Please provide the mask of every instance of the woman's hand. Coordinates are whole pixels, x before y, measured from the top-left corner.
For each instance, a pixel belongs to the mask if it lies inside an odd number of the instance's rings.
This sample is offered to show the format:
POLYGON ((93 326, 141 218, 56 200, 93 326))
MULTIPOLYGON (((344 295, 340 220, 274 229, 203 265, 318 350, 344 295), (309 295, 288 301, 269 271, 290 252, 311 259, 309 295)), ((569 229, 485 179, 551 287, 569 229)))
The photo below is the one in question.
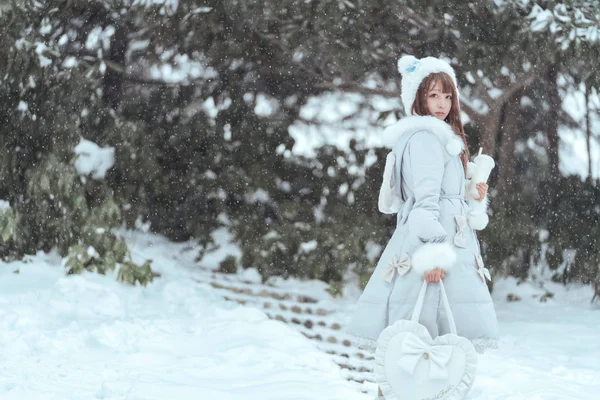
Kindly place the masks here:
POLYGON ((443 269, 437 268, 436 268, 425 273, 425 279, 428 283, 433 282, 437 283, 438 282, 445 277, 445 273, 443 269))
POLYGON ((478 183, 476 186, 479 194, 479 198, 475 200, 479 201, 482 201, 485 197, 487 195, 488 189, 489 187, 487 183, 478 183))

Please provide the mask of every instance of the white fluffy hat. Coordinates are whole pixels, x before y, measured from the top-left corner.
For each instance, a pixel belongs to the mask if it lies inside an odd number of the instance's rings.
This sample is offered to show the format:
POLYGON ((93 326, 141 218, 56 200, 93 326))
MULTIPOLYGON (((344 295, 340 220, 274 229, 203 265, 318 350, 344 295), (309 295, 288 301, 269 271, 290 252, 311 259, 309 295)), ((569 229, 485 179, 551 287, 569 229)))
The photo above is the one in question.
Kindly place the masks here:
POLYGON ((448 74, 451 78, 454 84, 458 97, 458 86, 454 70, 446 61, 433 57, 427 57, 422 59, 418 59, 413 56, 407 55, 401 57, 398 61, 398 71, 402 74, 401 95, 406 114, 411 116, 411 109, 415 100, 417 91, 422 81, 430 74, 442 72, 448 74))

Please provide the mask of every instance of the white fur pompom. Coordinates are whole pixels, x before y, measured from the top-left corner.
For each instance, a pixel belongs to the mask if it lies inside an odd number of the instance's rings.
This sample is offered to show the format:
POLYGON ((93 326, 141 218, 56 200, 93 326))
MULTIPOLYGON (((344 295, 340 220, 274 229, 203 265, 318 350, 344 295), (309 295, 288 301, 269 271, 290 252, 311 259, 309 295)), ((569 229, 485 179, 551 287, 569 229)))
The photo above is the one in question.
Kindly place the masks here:
POLYGON ((406 73, 407 72, 412 72, 408 70, 410 69, 410 68, 415 66, 415 62, 418 61, 417 58, 411 55, 405 55, 400 58, 397 63, 398 69, 398 71, 402 74, 406 73))
POLYGON ((412 256, 411 263, 413 269, 418 273, 423 274, 435 268, 441 268, 447 272, 454 264, 456 260, 456 254, 451 243, 443 242, 445 243, 426 243, 417 249, 412 256))
POLYGON ((446 145, 446 149, 448 153, 452 155, 456 155, 460 154, 463 149, 463 143, 459 140, 452 138, 454 139, 449 141, 446 145))

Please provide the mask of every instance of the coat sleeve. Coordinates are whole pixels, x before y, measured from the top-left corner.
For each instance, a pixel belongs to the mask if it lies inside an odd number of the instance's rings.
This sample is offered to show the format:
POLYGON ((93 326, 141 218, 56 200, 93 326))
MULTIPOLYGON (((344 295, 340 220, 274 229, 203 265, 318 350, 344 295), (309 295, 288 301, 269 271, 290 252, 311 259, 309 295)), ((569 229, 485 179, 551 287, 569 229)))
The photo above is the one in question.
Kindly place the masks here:
POLYGON ((441 143, 432 133, 423 131, 413 136, 408 143, 408 161, 412 182, 412 189, 415 200, 414 205, 408 216, 407 222, 409 230, 418 240, 418 246, 412 256, 411 266, 421 274, 434 268, 442 268, 447 270, 454 264, 456 257, 452 244, 447 242, 448 234, 440 222, 440 195, 445 166, 443 149, 441 143))

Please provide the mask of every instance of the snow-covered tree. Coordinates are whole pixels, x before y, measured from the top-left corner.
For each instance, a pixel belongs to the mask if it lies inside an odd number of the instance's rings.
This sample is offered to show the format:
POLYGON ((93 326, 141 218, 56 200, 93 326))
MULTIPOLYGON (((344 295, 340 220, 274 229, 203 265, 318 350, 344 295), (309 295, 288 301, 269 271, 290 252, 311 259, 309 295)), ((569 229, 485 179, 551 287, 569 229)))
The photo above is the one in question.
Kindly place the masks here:
POLYGON ((55 247, 66 258, 70 273, 86 269, 104 273, 119 267, 119 277, 132 283, 139 282, 145 284, 154 278, 148 263, 140 268, 132 262, 124 241, 112 232, 121 224, 121 211, 104 177, 114 161, 113 149, 101 149, 93 143, 81 141, 82 137, 92 137, 85 129, 85 121, 96 117, 93 112, 102 107, 102 98, 93 69, 79 63, 78 58, 71 54, 72 44, 79 34, 76 30, 59 24, 63 15, 53 2, 26 2, 21 6, 5 10, 1 17, 4 30, 0 45, 2 79, 0 83, 0 118, 2 122, 2 147, 0 151, 0 167, 3 178, 0 184, 1 197, 10 205, 10 212, 3 213, 3 217, 13 228, 10 235, 3 236, 2 256, 13 257, 42 250, 48 251, 55 247))
MULTIPOLYGON (((393 226, 393 220, 379 215, 375 206, 385 149, 368 149, 361 143, 352 142, 347 150, 327 146, 317 150, 311 159, 293 154, 292 127, 318 128, 323 121, 305 116, 306 104, 353 94, 356 106, 345 117, 346 121, 370 113, 365 126, 400 117, 400 110, 376 108, 373 98, 399 98, 398 57, 405 53, 446 57, 459 73, 461 99, 473 152, 481 146, 499 162, 491 181, 496 192, 491 231, 505 234, 481 237, 491 263, 521 277, 528 272, 528 261, 540 251, 539 230, 547 229, 552 240, 561 241, 562 235, 550 217, 556 198, 539 207, 534 203, 540 191, 566 183, 559 178, 559 126, 579 126, 561 107, 561 95, 574 85, 598 86, 594 68, 587 68, 598 54, 592 29, 598 19, 592 3, 501 1, 425 1, 331 0, 300 2, 294 0, 194 1, 73 0, 35 1, 2 13, 6 34, 0 37, 0 70, 2 74, 0 107, 5 145, 1 158, 3 175, 0 191, 12 207, 3 217, 14 222, 5 229, 3 249, 73 248, 81 236, 64 237, 65 232, 77 232, 77 212, 62 216, 27 194, 29 181, 50 179, 39 168, 62 171, 60 175, 77 177, 59 203, 89 211, 108 207, 112 227, 124 221, 130 228, 144 224, 174 240, 199 239, 203 249, 198 258, 213 247, 212 233, 223 224, 233 232, 244 253, 240 260, 227 259, 226 269, 233 270, 235 265, 259 267, 263 275, 296 275, 339 282, 349 267, 366 277, 393 226), (83 182, 77 173, 73 150, 83 138, 112 153, 115 162, 106 170, 106 158, 99 161, 83 182), (38 224, 35 213, 18 213, 25 206, 46 212, 61 223, 38 224), (15 218, 31 218, 29 224, 14 224, 15 218), (74 201, 68 194, 80 193, 85 201, 74 201), (93 178, 102 169, 104 179, 93 178)), ((82 245, 76 249, 82 261, 95 252, 82 245)), ((573 218, 586 218, 583 210, 573 218)))

